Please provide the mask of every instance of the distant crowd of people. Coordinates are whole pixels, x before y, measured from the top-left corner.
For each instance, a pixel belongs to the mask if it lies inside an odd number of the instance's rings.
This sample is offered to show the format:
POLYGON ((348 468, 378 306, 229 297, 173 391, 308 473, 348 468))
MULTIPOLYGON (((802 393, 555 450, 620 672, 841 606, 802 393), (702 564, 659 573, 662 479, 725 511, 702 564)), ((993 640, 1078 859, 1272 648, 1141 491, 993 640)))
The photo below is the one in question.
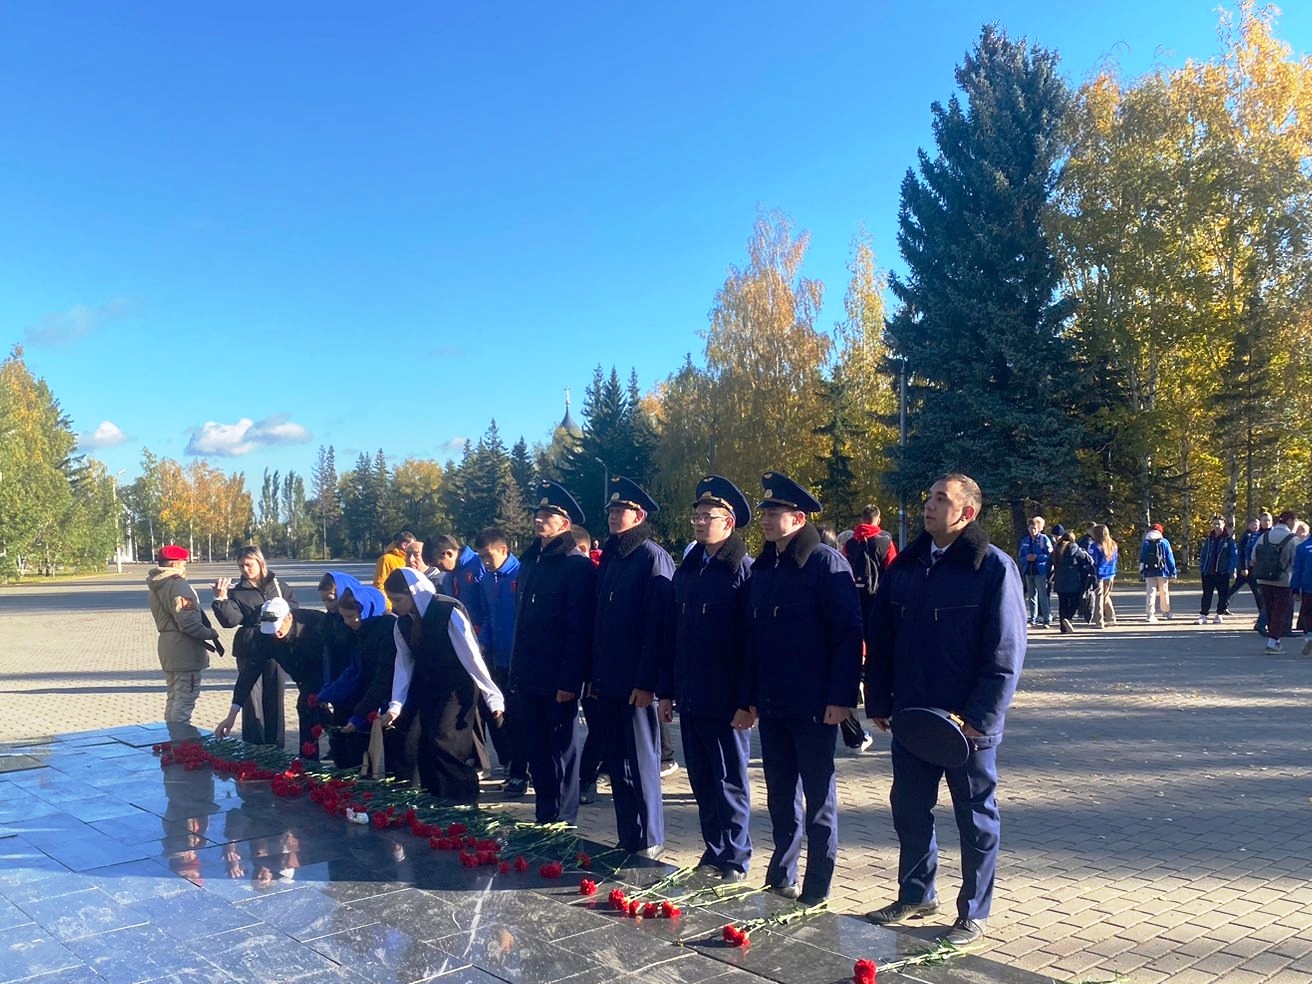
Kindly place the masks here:
MULTIPOLYGON (((1221 624, 1230 613, 1229 601, 1247 585, 1259 612, 1253 629, 1265 637, 1267 654, 1283 654, 1282 637, 1302 635, 1301 655, 1312 656, 1312 545, 1308 525, 1289 509, 1274 517, 1266 510, 1248 521, 1246 529, 1237 539, 1223 516, 1214 516, 1197 555, 1203 590, 1196 624, 1221 624), (1295 626, 1292 613, 1298 601, 1298 618, 1295 626)), ((1092 524, 1081 538, 1057 524, 1047 535, 1043 516, 1033 516, 1017 548, 1017 561, 1023 576, 1028 625, 1039 628, 1052 627, 1051 594, 1058 595, 1057 623, 1063 633, 1073 632, 1077 618, 1098 629, 1117 622, 1110 594, 1119 568, 1119 547, 1104 524, 1092 524)), ((1145 532, 1138 549, 1138 573, 1145 587, 1144 611, 1148 623, 1174 619, 1169 588, 1179 573, 1174 551, 1159 522, 1145 532)))
POLYGON ((867 917, 880 925, 924 917, 938 908, 933 808, 946 779, 963 845, 962 882, 947 939, 959 945, 983 936, 992 898, 999 843, 996 755, 1027 647, 1021 573, 978 524, 983 493, 965 474, 944 475, 927 492, 922 535, 898 551, 873 505, 841 537, 810 522, 822 504, 788 475, 765 473, 755 507, 732 480, 706 476, 689 495, 692 540, 676 559, 655 541, 647 518, 659 508, 642 486, 622 476, 611 479, 605 544, 593 543, 576 499, 560 483, 540 482, 533 507, 534 540, 517 558, 500 530, 485 529, 468 546, 448 536, 398 535, 378 562, 373 585, 332 570, 318 584, 323 611, 304 608, 253 545, 239 552, 240 578, 216 580, 208 616, 186 578, 187 551, 166 546, 147 579, 167 684, 166 721, 178 737, 199 734, 190 719, 210 652, 222 653, 217 625, 236 629, 232 650, 239 670, 229 713, 213 730, 261 743, 283 742, 278 669, 295 682, 302 754, 317 758, 323 732, 334 764, 415 782, 446 802, 474 803, 494 750, 512 796, 533 789, 537 821, 573 823, 599 772, 609 774, 619 848, 650 859, 663 854, 662 729, 678 713, 684 758, 705 843, 700 867, 729 882, 745 879, 752 859, 748 734, 759 731, 772 845, 763 882, 779 895, 813 905, 828 897, 839 850, 835 760, 838 736, 856 752, 871 742, 855 710, 883 729, 892 732, 893 822, 902 848, 897 898, 867 917), (740 534, 756 513, 765 545, 753 558, 740 534), (580 706, 587 720, 588 742, 579 742, 580 706))

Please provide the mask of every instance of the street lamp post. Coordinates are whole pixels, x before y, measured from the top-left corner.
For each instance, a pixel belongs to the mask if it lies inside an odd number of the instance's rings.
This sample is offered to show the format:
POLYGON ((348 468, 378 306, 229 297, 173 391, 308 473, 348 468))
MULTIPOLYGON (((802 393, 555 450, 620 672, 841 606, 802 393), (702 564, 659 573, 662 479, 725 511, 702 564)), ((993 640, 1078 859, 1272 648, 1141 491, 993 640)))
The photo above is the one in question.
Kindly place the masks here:
POLYGON ((598 456, 594 456, 594 460, 603 467, 603 493, 601 501, 603 511, 604 511, 609 493, 609 469, 607 463, 598 456))
POLYGON ((126 469, 120 469, 111 479, 112 496, 114 504, 115 532, 115 546, 114 559, 116 566, 116 573, 123 574, 122 557, 123 553, 120 534, 120 516, 119 501, 117 495, 117 480, 125 473, 126 469))

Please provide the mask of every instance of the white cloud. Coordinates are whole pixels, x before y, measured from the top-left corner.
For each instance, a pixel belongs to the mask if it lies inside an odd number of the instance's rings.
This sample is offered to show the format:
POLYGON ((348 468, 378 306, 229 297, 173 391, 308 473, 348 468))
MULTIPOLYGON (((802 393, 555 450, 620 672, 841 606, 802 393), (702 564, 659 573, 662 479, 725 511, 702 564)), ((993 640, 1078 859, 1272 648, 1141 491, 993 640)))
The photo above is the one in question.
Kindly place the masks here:
POLYGON ((79 447, 84 450, 94 450, 112 447, 125 443, 128 439, 121 429, 111 421, 104 420, 92 431, 79 434, 78 443, 79 447))
POLYGON ((117 298, 96 306, 77 304, 65 311, 47 314, 39 323, 28 328, 24 337, 25 343, 34 346, 66 346, 98 329, 111 320, 130 313, 131 305, 127 299, 117 298))
POLYGON ((452 438, 438 446, 440 451, 453 452, 462 451, 469 439, 462 436, 458 436, 452 438))
POLYGON ((287 414, 276 414, 256 422, 244 417, 232 425, 209 421, 201 426, 189 428, 190 438, 184 453, 193 456, 239 457, 265 447, 288 444, 306 443, 313 437, 306 428, 291 421, 287 414))

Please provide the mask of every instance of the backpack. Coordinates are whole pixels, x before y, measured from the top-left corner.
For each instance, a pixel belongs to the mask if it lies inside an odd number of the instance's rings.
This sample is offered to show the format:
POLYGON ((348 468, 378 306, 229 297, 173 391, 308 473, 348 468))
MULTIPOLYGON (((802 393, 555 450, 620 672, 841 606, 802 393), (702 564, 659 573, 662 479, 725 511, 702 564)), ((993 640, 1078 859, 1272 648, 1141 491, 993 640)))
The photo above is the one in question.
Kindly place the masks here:
POLYGON ((845 552, 853 572, 853 576, 859 593, 872 597, 876 592, 882 570, 886 565, 886 559, 892 543, 891 536, 886 532, 881 532, 872 538, 867 540, 850 539, 845 545, 845 552))
POLYGON ((1286 569, 1284 549, 1293 536, 1288 536, 1278 544, 1271 543, 1269 530, 1261 536, 1254 549, 1253 558, 1252 575, 1254 579, 1265 581, 1279 581, 1283 579, 1286 569))
POLYGON ((1159 538, 1148 542, 1152 543, 1152 550, 1143 563, 1143 570, 1158 570, 1164 573, 1167 569, 1167 552, 1164 538, 1159 538))

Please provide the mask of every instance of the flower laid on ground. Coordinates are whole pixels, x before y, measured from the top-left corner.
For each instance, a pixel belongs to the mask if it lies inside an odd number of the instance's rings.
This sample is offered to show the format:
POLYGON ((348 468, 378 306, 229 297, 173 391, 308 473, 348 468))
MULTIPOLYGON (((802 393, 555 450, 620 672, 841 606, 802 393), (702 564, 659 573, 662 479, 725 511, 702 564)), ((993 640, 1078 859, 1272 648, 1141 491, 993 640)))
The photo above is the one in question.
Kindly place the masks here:
POLYGON ((583 851, 579 851, 577 854, 577 863, 580 868, 586 869, 590 868, 592 860, 589 854, 583 851))
POLYGON ((526 872, 530 865, 523 855, 518 855, 514 863, 515 870, 520 873, 526 872))
POLYGON ((876 984, 877 967, 874 961, 867 959, 860 959, 855 962, 854 969, 853 980, 854 984, 876 984))
POLYGON ((539 874, 546 878, 553 879, 561 877, 563 873, 563 865, 559 862, 548 862, 541 865, 539 869, 539 874))
POLYGON ((500 861, 498 867, 498 872, 501 874, 508 874, 511 869, 510 863, 505 861, 500 861))
POLYGON ((682 915, 682 911, 680 907, 667 900, 660 902, 661 916, 665 918, 676 918, 682 915))
POLYGON ((722 929, 722 937, 724 941, 732 946, 739 947, 745 947, 750 946, 749 933, 732 924, 727 924, 722 929))
POLYGON ((301 752, 304 757, 311 758, 317 754, 318 750, 318 746, 313 742, 307 741, 301 745, 301 752))
POLYGON ((596 894, 598 889, 595 881, 584 877, 580 882, 579 890, 581 895, 588 896, 592 896, 596 894))

